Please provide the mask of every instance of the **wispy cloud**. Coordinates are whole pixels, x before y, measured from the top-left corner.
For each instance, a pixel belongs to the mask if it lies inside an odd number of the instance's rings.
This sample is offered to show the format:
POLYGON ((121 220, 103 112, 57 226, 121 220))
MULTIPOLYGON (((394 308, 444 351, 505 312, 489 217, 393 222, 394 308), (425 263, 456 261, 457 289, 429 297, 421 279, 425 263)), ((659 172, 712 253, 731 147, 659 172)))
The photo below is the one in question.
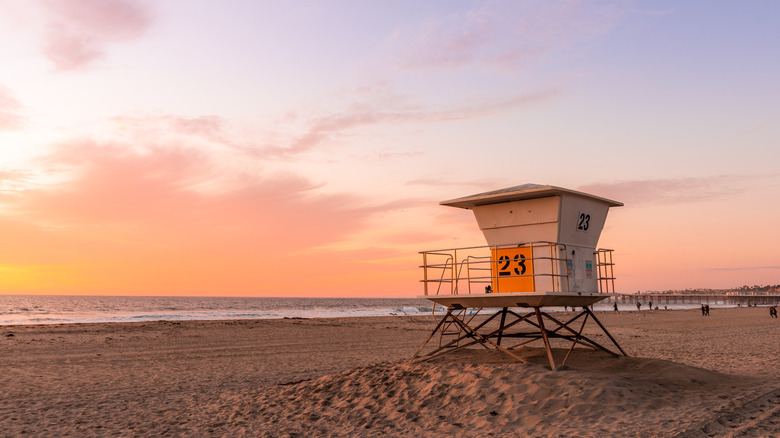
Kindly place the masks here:
POLYGON ((711 268, 708 270, 715 271, 747 271, 770 270, 780 270, 780 266, 748 266, 746 267, 741 267, 711 268))
POLYGON ((546 102, 558 96, 558 92, 552 89, 539 92, 526 94, 518 94, 503 98, 472 101, 447 107, 424 106, 386 99, 353 101, 337 111, 312 117, 305 122, 303 133, 295 136, 285 143, 278 145, 257 147, 252 150, 255 155, 276 158, 286 158, 309 151, 324 144, 333 142, 357 129, 382 124, 426 124, 447 122, 485 117, 546 102))
POLYGON ((233 146, 234 142, 226 131, 226 121, 221 117, 214 115, 206 115, 190 117, 166 114, 164 115, 123 115, 110 117, 109 120, 115 124, 119 131, 144 138, 159 138, 164 139, 171 135, 176 135, 196 137, 210 142, 233 146))
POLYGON ((718 175, 705 177, 672 178, 652 180, 632 180, 590 184, 578 187, 582 191, 618 200, 627 204, 672 203, 706 201, 720 199, 733 196, 743 192, 753 181, 775 177, 779 175, 718 175))
POLYGON ((75 1, 41 0, 51 16, 42 49, 45 55, 59 70, 70 70, 86 66, 106 56, 107 46, 114 43, 131 40, 140 36, 148 29, 152 21, 152 15, 148 5, 144 2, 125 0, 83 0, 75 1))
POLYGON ((0 190, 15 190, 26 185, 31 177, 31 173, 27 171, 18 170, 0 169, 0 190))
POLYGON ((621 13, 618 5, 570 0, 557 1, 535 1, 513 2, 493 1, 481 2, 473 9, 457 14, 449 14, 435 21, 430 21, 398 29, 393 35, 390 44, 397 54, 397 64, 402 69, 445 69, 460 68, 471 65, 484 65, 508 69, 522 68, 545 55, 594 38, 610 29, 618 20, 621 13))
POLYGON ((765 128, 774 124, 777 120, 770 119, 756 125, 740 133, 739 133, 738 137, 742 138, 747 137, 765 128))
POLYGON ((22 114, 22 105, 13 95, 10 90, 0 85, 0 131, 6 130, 4 131, 18 130, 22 128, 24 124, 25 118, 22 114))
MULTIPOLYGON (((230 149, 255 160, 268 161, 287 161, 297 156, 323 148, 335 148, 344 139, 359 135, 362 129, 385 125, 396 126, 433 124, 488 117, 503 113, 545 104, 559 97, 559 91, 550 89, 526 94, 520 93, 504 97, 473 99, 459 103, 440 105, 426 105, 414 102, 407 98, 386 88, 386 84, 379 88, 365 87, 340 91, 327 97, 326 102, 314 102, 305 109, 287 113, 271 128, 260 130, 248 136, 237 134, 228 120, 216 115, 205 115, 190 117, 170 114, 156 115, 143 114, 139 115, 129 114, 109 117, 119 131, 141 140, 153 138, 173 140, 173 137, 187 137, 189 143, 196 140, 230 149)), ((420 153, 388 151, 376 153, 383 158, 416 156, 420 153)))
POLYGON ((405 185, 414 186, 443 187, 455 187, 462 188, 474 191, 484 188, 484 189, 495 188, 498 183, 496 180, 489 179, 475 180, 454 180, 447 178, 418 178, 404 183, 405 185))

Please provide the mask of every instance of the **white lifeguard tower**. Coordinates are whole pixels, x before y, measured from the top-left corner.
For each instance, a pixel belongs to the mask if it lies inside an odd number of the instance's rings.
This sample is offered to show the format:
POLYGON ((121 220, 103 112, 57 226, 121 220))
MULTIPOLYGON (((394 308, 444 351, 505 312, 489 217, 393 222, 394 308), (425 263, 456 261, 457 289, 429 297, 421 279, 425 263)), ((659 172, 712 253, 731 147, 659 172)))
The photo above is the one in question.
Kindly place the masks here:
POLYGON ((476 344, 489 344, 521 361, 526 361, 512 351, 533 341, 542 339, 552 371, 564 364, 578 343, 615 355, 619 355, 582 334, 586 322, 592 318, 620 352, 626 354, 588 307, 614 294, 612 250, 596 248, 609 208, 624 205, 619 202, 576 191, 548 185, 525 184, 441 202, 442 205, 472 210, 487 242, 487 246, 428 251, 422 251, 424 298, 446 307, 447 312, 414 357, 418 360, 424 360, 476 344), (563 339, 572 343, 560 365, 556 364, 549 339, 563 339), (543 308, 564 306, 583 309, 566 321, 561 321, 543 308), (439 347, 424 356, 421 351, 438 332, 439 347), (474 315, 485 309, 499 309, 476 326, 474 315), (510 329, 524 321, 536 328, 530 332, 518 332, 510 329), (525 338, 515 346, 501 346, 502 338, 525 338), (569 326, 583 317, 579 332, 569 326), (500 317, 498 328, 488 328, 491 321, 500 317), (556 327, 551 330, 545 327, 545 319, 556 327), (524 314, 512 308, 533 309, 524 314), (444 341, 447 335, 455 335, 455 339, 444 341))

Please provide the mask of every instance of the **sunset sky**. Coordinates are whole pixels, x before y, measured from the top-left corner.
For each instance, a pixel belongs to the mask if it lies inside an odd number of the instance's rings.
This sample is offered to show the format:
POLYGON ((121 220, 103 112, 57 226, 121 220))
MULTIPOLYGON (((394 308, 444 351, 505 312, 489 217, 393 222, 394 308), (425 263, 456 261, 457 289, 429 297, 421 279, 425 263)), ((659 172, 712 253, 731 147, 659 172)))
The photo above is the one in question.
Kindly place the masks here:
POLYGON ((587 192, 626 203, 610 212, 599 246, 614 249, 618 292, 780 284, 780 1, 654 1, 250 1, 0 0, 0 294, 195 295, 226 296, 414 296, 422 293, 419 251, 485 244, 470 211, 439 206, 439 201, 525 183, 549 184, 587 192))

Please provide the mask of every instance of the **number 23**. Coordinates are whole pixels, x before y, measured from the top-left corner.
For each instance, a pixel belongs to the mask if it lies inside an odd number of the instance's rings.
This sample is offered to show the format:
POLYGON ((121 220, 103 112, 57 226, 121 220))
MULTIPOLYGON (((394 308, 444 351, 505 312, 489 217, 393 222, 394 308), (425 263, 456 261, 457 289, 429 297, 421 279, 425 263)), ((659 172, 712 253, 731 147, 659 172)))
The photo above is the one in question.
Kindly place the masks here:
POLYGON ((579 216, 577 228, 578 231, 587 231, 589 227, 589 225, 590 215, 585 213, 580 213, 579 216))
POLYGON ((513 269, 513 270, 516 275, 521 275, 525 274, 526 270, 525 262, 526 260, 525 255, 519 254, 512 259, 509 256, 503 255, 498 260, 505 263, 500 267, 499 274, 501 276, 507 276, 512 274, 509 270, 509 266, 512 260, 514 260, 519 265, 513 269))

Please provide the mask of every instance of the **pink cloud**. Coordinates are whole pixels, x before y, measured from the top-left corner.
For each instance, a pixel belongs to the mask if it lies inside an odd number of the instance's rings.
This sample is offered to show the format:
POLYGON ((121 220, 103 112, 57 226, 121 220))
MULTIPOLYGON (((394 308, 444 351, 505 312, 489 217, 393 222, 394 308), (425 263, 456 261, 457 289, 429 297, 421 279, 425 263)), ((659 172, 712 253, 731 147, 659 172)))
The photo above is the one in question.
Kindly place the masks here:
POLYGON ((75 2, 51 0, 42 0, 43 5, 48 9, 52 16, 43 45, 44 54, 61 70, 68 70, 85 66, 104 57, 109 44, 131 40, 140 36, 147 30, 151 23, 151 13, 145 3, 126 0, 80 0, 75 2))
POLYGON ((24 118, 21 114, 22 107, 21 103, 17 100, 7 88, 0 86, 0 130, 17 130, 22 128, 24 124, 24 118))
POLYGON ((61 70, 68 70, 83 66, 104 56, 104 51, 101 44, 92 37, 88 35, 74 33, 63 26, 59 24, 53 24, 49 26, 45 45, 43 48, 45 55, 61 70))
POLYGON ((748 183, 754 180, 766 178, 768 176, 720 175, 719 176, 678 178, 647 180, 619 181, 604 183, 597 183, 580 186, 579 190, 634 205, 653 203, 675 203, 705 201, 720 199, 736 195, 745 191, 748 183))
POLYGON ((166 118, 172 128, 179 132, 190 134, 203 136, 209 138, 214 138, 222 134, 223 120, 217 116, 203 116, 191 118, 185 117, 178 117, 170 116, 166 118))
POLYGON ((206 115, 194 117, 186 117, 173 115, 143 116, 124 115, 109 118, 114 123, 136 135, 140 134, 146 136, 150 134, 171 134, 198 137, 208 141, 230 146, 235 146, 233 141, 229 137, 224 128, 225 122, 220 116, 206 115))

